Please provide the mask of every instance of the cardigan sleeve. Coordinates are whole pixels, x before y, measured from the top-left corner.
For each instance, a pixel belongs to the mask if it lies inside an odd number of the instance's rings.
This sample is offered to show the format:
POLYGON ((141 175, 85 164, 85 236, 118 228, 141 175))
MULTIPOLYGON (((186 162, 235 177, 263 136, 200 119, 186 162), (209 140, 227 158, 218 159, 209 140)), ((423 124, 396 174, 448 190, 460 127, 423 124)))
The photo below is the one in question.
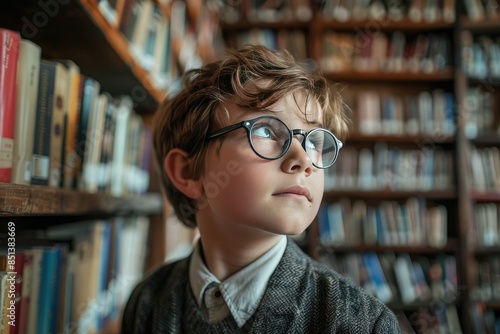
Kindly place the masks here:
POLYGON ((390 334, 397 333, 401 333, 401 329, 393 312, 386 308, 383 311, 377 319, 374 325, 372 333, 392 333, 390 334))

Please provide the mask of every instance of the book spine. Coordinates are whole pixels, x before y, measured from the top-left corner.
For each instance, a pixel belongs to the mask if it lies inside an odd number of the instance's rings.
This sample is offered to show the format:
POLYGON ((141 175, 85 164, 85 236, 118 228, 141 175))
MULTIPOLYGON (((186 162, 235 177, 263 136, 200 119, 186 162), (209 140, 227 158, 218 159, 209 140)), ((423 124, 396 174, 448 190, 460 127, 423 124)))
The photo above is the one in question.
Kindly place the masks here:
POLYGON ((16 102, 16 87, 17 65, 20 40, 19 34, 10 30, 4 29, 0 29, 0 120, 0 182, 11 182, 14 142, 15 108, 16 102))
POLYGON ((41 66, 39 80, 39 88, 37 104, 37 113, 35 129, 35 133, 32 162, 33 167, 32 172, 31 184, 36 185, 48 185, 49 181, 50 159, 50 144, 53 107, 54 85, 56 68, 46 61, 42 61, 41 66))
POLYGON ((67 112, 67 88, 69 83, 67 70, 64 65, 57 63, 53 63, 55 70, 55 75, 53 101, 53 108, 50 135, 50 163, 49 186, 54 187, 60 187, 62 182, 63 151, 64 149, 63 142, 65 127, 65 119, 67 112))
POLYGON ((41 48, 37 45, 27 40, 22 40, 20 43, 17 79, 17 100, 15 122, 13 163, 12 178, 12 183, 25 184, 30 184, 31 178, 31 162, 33 151, 33 146, 37 105, 37 100, 39 79, 41 55, 41 48))

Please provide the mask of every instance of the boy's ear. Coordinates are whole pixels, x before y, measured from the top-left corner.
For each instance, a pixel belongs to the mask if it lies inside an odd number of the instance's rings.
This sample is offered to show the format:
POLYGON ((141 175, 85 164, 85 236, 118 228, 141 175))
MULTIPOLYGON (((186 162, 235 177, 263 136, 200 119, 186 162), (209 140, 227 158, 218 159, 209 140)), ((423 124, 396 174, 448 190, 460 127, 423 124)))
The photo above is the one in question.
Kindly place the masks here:
POLYGON ((185 195, 193 199, 199 198, 201 194, 201 181, 193 179, 192 172, 192 160, 188 157, 188 153, 178 148, 174 148, 169 151, 164 161, 164 168, 169 178, 175 187, 185 195))

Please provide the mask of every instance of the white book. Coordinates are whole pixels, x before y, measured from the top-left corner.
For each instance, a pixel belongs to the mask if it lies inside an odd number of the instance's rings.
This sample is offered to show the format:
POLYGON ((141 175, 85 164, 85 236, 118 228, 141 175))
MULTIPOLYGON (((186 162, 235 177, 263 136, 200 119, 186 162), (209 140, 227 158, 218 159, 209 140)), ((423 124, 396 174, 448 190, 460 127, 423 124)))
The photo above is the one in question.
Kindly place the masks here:
POLYGON ((86 147, 86 149, 83 166, 83 180, 82 189, 91 192, 97 192, 98 190, 100 174, 99 169, 99 161, 101 154, 104 132, 104 127, 106 111, 109 103, 112 103, 111 98, 108 93, 103 93, 98 96, 96 108, 90 116, 87 134, 87 138, 91 139, 86 147))
POLYGON ((330 204, 327 208, 330 230, 331 234, 329 240, 331 244, 336 245, 344 243, 345 241, 344 220, 342 206, 339 202, 330 204))
POLYGON ((128 124, 129 124, 133 106, 133 100, 128 96, 122 96, 117 104, 114 140, 113 155, 111 171, 111 194, 115 196, 121 196, 124 192, 124 176, 127 147, 126 143, 127 143, 128 124))
POLYGON ((396 280, 399 290, 400 294, 403 304, 409 304, 415 301, 417 297, 415 289, 413 282, 414 280, 412 276, 412 264, 409 256, 405 254, 397 257, 394 266, 394 271, 396 280))
POLYGON ((359 167, 358 176, 358 186, 362 189, 373 189, 375 186, 375 179, 373 173, 373 152, 366 148, 363 148, 359 153, 359 157, 358 162, 359 160, 358 169, 359 167))
POLYGON ((16 105, 14 135, 13 159, 12 176, 12 183, 24 184, 28 185, 31 181, 31 162, 33 151, 36 115, 40 65, 41 55, 41 48, 31 41, 22 39, 20 43, 19 50, 16 93, 16 105))
POLYGON ((33 264, 32 271, 31 288, 31 292, 29 310, 29 317, 28 321, 27 334, 37 334, 38 314, 39 295, 40 287, 41 268, 41 264, 43 252, 43 248, 35 248, 30 250, 33 254, 33 264))

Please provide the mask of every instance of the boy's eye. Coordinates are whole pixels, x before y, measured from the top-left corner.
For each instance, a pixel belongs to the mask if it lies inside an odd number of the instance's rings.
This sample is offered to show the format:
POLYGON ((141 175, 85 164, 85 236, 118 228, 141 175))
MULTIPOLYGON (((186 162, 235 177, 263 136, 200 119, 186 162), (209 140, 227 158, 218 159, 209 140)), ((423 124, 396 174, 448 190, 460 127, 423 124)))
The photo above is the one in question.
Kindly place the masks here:
POLYGON ((318 138, 314 137, 312 138, 308 138, 306 141, 306 145, 305 143, 306 150, 312 150, 321 151, 323 147, 323 143, 325 141, 321 138, 318 138))
POLYGON ((255 126, 254 126, 252 130, 252 136, 257 137, 271 139, 277 139, 277 137, 276 133, 272 127, 268 124, 259 124, 255 126))

